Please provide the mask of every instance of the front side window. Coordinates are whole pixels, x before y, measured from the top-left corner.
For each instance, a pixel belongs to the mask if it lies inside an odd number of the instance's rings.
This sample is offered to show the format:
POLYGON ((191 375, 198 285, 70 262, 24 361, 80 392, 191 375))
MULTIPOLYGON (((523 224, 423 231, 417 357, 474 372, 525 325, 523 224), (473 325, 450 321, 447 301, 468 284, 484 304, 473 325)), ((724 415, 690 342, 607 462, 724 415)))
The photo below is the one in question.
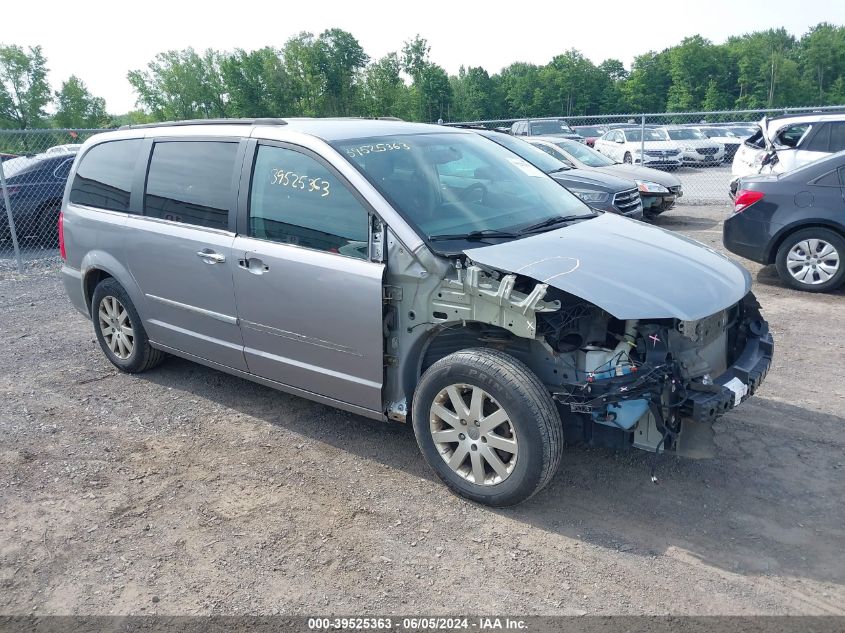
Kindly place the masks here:
POLYGON ((830 130, 830 141, 829 152, 837 152, 845 150, 845 122, 833 122, 829 124, 830 130))
POLYGON ((144 200, 144 215, 204 227, 224 230, 228 228, 229 209, 234 203, 232 188, 233 171, 238 144, 234 142, 202 141, 157 142, 153 149, 148 175, 144 200))
POLYGON ((422 236, 434 241, 459 241, 477 232, 492 231, 518 233, 546 220, 554 222, 573 217, 582 218, 593 217, 593 212, 576 197, 529 162, 499 144, 475 134, 454 132, 351 139, 334 142, 334 146, 375 186, 422 236))
POLYGON ((368 257, 369 214, 366 208, 328 168, 310 156, 291 149, 271 146, 259 146, 252 177, 249 211, 249 236, 364 259, 368 257))
POLYGON ((142 139, 128 139, 105 142, 92 147, 82 158, 75 175, 69 197, 71 203, 122 212, 128 212, 131 192, 131 188, 136 163, 142 144, 142 139))

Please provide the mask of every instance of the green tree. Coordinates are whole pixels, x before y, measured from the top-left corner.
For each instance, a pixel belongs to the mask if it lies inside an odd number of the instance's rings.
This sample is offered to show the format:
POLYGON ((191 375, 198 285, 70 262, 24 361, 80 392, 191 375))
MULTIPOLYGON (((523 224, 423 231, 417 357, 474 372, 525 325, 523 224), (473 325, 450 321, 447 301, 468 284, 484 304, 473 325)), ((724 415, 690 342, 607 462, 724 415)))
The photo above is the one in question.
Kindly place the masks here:
POLYGON ((106 114, 105 102, 102 98, 93 96, 89 91, 82 80, 73 75, 63 83, 60 90, 55 93, 57 110, 52 120, 57 127, 66 128, 90 128, 105 127, 110 125, 110 117, 106 114))
POLYGON ((363 113, 372 116, 394 116, 402 118, 407 116, 404 109, 407 99, 406 94, 408 90, 400 74, 401 66, 397 53, 392 52, 368 66, 364 72, 363 87, 363 113))
POLYGON ((220 67, 224 91, 228 98, 228 109, 233 117, 277 117, 297 115, 293 104, 291 81, 279 52, 269 46, 250 52, 239 49, 221 60, 220 67))
POLYGON ((13 127, 22 129, 36 127, 45 119, 45 109, 51 100, 51 92, 46 77, 47 73, 46 62, 40 46, 30 47, 26 50, 19 46, 14 45, 6 46, 0 45, 0 127, 13 127))
POLYGON ((480 67, 471 67, 467 69, 461 66, 457 76, 450 77, 450 84, 454 101, 454 106, 451 112, 451 119, 464 120, 475 120, 492 118, 495 114, 496 104, 495 86, 486 70, 480 67))
POLYGON ((813 100, 818 104, 838 103, 829 99, 828 88, 838 79, 845 75, 845 27, 840 27, 824 22, 813 27, 800 39, 800 59, 803 66, 803 74, 808 84, 815 85, 817 97, 813 100))
POLYGON ((158 54, 153 62, 149 63, 146 71, 134 70, 128 73, 127 78, 138 95, 138 103, 144 106, 159 120, 222 117, 229 115, 223 89, 223 80, 220 67, 223 55, 210 49, 200 56, 192 47, 181 51, 173 50, 158 54))
POLYGON ((671 71, 668 56, 665 51, 660 53, 650 51, 635 58, 629 77, 622 86, 622 102, 626 105, 623 109, 629 112, 662 112, 666 110, 667 94, 672 83, 671 71))
POLYGON ((358 111, 360 102, 359 77, 369 58, 355 37, 346 31, 335 28, 323 32, 315 43, 316 68, 324 76, 324 97, 322 110, 325 115, 348 116, 358 111))

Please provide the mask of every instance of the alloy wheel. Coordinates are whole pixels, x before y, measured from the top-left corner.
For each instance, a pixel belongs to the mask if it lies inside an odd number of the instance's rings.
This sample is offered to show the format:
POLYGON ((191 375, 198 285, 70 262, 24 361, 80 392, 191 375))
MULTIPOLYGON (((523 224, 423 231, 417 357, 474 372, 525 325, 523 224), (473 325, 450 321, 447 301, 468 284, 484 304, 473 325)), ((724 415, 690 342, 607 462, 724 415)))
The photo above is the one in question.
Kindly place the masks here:
POLYGON ((465 384, 453 384, 440 391, 434 399, 430 412, 430 431, 436 447, 442 458, 457 475, 474 484, 487 486, 501 483, 509 477, 517 463, 518 443, 514 427, 505 409, 488 393, 479 387, 465 384))
POLYGON ((786 267, 791 276, 801 284, 814 285, 825 283, 839 271, 840 261, 840 255, 833 245, 823 239, 806 239, 798 242, 790 249, 786 261, 786 267))
POLYGON ((107 295, 101 300, 98 310, 98 320, 101 333, 110 351, 119 359, 126 360, 131 356, 134 348, 134 333, 131 321, 127 310, 115 296, 107 295))

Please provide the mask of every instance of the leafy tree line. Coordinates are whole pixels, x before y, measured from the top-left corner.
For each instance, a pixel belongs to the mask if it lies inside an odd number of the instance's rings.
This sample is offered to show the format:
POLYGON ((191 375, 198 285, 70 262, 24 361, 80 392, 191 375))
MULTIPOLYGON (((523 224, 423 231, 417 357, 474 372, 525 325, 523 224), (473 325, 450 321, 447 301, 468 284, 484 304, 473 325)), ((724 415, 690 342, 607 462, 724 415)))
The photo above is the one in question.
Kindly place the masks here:
POLYGON ((619 60, 609 59, 596 65, 575 49, 567 50, 544 65, 515 62, 492 76, 483 67, 462 67, 453 77, 431 60, 428 42, 419 36, 407 41, 400 50, 373 61, 352 34, 340 29, 329 29, 318 35, 303 32, 276 48, 198 52, 191 48, 160 53, 143 69, 131 70, 126 77, 137 95, 139 110, 118 116, 108 116, 103 100, 90 94, 82 80, 73 75, 54 93, 46 81, 46 61, 40 47, 0 46, 0 127, 95 127, 137 122, 213 117, 326 116, 394 116, 409 120, 468 120, 533 116, 771 108, 794 106, 845 104, 845 27, 820 22, 799 39, 780 28, 732 37, 720 45, 694 35, 660 52, 650 51, 636 57, 629 71, 619 60))

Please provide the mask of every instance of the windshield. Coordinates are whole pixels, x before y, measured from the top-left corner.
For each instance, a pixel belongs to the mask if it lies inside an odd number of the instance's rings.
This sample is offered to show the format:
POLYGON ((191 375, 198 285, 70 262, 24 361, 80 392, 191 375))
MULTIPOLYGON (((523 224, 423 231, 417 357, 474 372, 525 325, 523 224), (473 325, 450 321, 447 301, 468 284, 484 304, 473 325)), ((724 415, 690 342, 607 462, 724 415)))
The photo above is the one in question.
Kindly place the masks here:
POLYGON ((6 178, 11 178, 20 174, 36 166, 41 162, 42 158, 38 156, 23 156, 11 159, 3 163, 4 174, 6 178))
POLYGON ((471 233, 486 231, 514 232, 544 221, 567 217, 593 217, 592 210, 567 190, 541 171, 501 145, 472 133, 435 133, 340 140, 333 144, 391 203, 394 208, 424 237, 455 235, 457 241, 471 233))
POLYGON ((536 136, 547 135, 573 134, 572 130, 565 121, 557 120, 544 120, 542 121, 530 121, 530 134, 536 136))
POLYGON ((670 139, 675 140, 703 140, 707 138, 700 132, 694 129, 671 129, 667 131, 670 139))
POLYGON ((720 137, 736 137, 728 128, 702 128, 702 132, 709 138, 720 137))
POLYGON ((758 128, 749 126, 750 127, 732 127, 728 129, 735 135, 742 138, 746 138, 755 134, 758 128))
MULTIPOLYGON (((665 131, 663 130, 646 128, 644 132, 644 141, 665 141, 670 140, 665 131)), ((641 134, 641 129, 625 129, 623 132, 628 142, 641 142, 643 138, 641 134)))
POLYGON ((512 136, 503 134, 496 133, 494 134, 481 134, 486 138, 504 147, 513 152, 547 174, 558 171, 570 169, 567 165, 560 160, 544 152, 528 142, 512 136))
POLYGON ((565 152, 570 155, 576 160, 590 167, 600 167, 614 165, 615 162, 597 151, 577 141, 565 140, 561 140, 554 143, 565 152))
POLYGON ((606 128, 597 126, 581 126, 574 128, 576 133, 584 137, 598 137, 603 135, 607 130, 606 128))

